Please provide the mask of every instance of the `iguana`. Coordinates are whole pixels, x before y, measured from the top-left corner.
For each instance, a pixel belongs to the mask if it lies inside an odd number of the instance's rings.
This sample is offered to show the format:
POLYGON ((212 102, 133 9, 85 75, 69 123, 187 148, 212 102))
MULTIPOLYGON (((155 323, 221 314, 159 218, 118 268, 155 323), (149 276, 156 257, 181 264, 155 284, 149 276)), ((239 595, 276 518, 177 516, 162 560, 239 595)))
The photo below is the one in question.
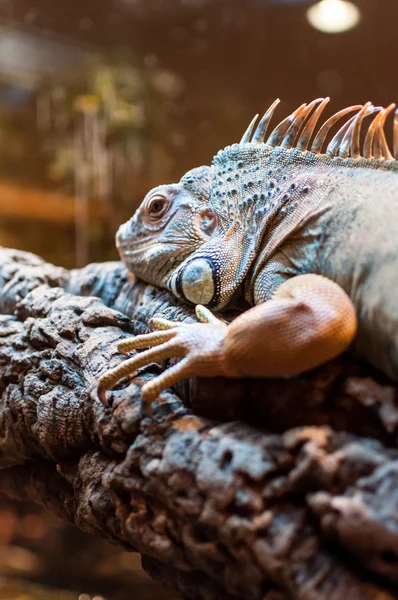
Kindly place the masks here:
POLYGON ((396 107, 374 107, 370 102, 340 110, 319 127, 318 122, 329 100, 321 98, 302 105, 266 135, 279 99, 274 102, 258 123, 258 114, 250 124, 241 141, 218 152, 210 166, 203 166, 187 172, 178 184, 162 185, 149 192, 132 219, 120 227, 116 239, 120 255, 129 270, 145 281, 171 291, 175 296, 196 306, 197 324, 178 324, 160 318, 152 320, 156 331, 123 341, 117 346, 122 353, 147 348, 103 375, 99 381, 99 396, 106 403, 106 392, 125 376, 154 361, 178 357, 182 359, 142 388, 142 401, 151 402, 162 390, 189 376, 268 377, 291 375, 308 370, 334 357, 351 345, 354 351, 398 381, 398 109, 394 114, 394 156, 390 151, 384 130, 386 118, 396 107), (208 310, 221 311, 232 306, 250 307, 228 325, 208 310), (351 112, 355 112, 336 133, 325 149, 327 136, 333 125, 351 112), (364 119, 369 116, 373 118, 365 127, 364 119))

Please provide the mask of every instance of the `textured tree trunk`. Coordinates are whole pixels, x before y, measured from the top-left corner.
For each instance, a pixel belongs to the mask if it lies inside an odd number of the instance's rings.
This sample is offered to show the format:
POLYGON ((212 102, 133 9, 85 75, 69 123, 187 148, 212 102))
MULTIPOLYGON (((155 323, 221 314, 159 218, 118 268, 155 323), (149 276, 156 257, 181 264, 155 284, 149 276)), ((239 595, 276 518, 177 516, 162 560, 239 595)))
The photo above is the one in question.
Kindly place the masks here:
POLYGON ((176 320, 192 319, 191 310, 180 306, 168 294, 129 278, 121 263, 104 263, 69 272, 45 263, 33 255, 9 250, 0 250, 0 484, 2 493, 12 498, 30 498, 86 530, 142 554, 146 570, 187 598, 269 600, 377 600, 398 599, 398 407, 396 387, 368 366, 346 355, 306 375, 282 380, 193 380, 165 393, 155 404, 152 419, 140 415, 140 387, 165 365, 151 365, 111 394, 111 406, 105 409, 96 397, 96 383, 100 374, 120 361, 115 342, 133 333, 147 331, 149 319, 157 314, 176 320))

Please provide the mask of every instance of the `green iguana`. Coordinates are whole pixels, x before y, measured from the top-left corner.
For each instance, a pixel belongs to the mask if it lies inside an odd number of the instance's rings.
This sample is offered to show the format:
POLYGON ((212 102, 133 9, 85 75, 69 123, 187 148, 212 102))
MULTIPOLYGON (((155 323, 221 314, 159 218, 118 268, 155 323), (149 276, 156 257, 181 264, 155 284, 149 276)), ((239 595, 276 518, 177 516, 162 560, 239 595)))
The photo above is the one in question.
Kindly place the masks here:
POLYGON ((389 148, 384 131, 386 118, 395 108, 394 104, 385 109, 368 104, 349 107, 335 114, 318 128, 318 121, 330 98, 324 98, 301 106, 276 126, 266 139, 266 133, 279 100, 275 101, 255 128, 258 116, 254 118, 240 142, 218 152, 211 166, 203 166, 187 172, 178 184, 160 186, 150 191, 131 220, 121 226, 117 234, 117 247, 128 269, 147 282, 171 290, 174 295, 196 306, 196 312, 201 324, 179 324, 160 319, 152 320, 156 331, 120 342, 118 347, 121 352, 147 348, 103 375, 99 381, 99 397, 106 403, 106 392, 125 376, 156 360, 179 357, 180 361, 142 388, 143 401, 150 402, 164 389, 189 376, 261 377, 290 375, 308 370, 336 356, 352 344, 354 351, 398 381, 398 109, 394 115, 394 157, 389 148), (244 304, 253 306, 228 325, 214 316, 209 309, 219 310, 244 304), (355 111, 355 115, 348 119, 323 151, 330 128, 344 116, 355 111), (364 118, 374 116, 365 131, 364 118))

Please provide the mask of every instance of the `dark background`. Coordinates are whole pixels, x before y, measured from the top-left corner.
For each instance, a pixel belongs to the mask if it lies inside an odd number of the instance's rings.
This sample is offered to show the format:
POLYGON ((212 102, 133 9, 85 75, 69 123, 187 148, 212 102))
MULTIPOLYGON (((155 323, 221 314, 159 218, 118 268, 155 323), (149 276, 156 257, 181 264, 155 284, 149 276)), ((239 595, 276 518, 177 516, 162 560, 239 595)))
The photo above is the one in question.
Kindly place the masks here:
MULTIPOLYGON (((254 113, 260 112, 278 96, 283 102, 277 114, 282 118, 303 102, 319 96, 331 95, 328 114, 345 106, 370 100, 376 104, 387 105, 398 98, 396 68, 398 44, 397 39, 398 5, 396 0, 355 0, 362 14, 358 27, 344 33, 326 34, 315 30, 306 20, 306 9, 315 2, 266 0, 0 0, 0 132, 0 236, 0 244, 36 251, 50 261, 68 266, 115 257, 113 237, 118 224, 129 217, 151 186, 178 179, 188 168, 208 162, 219 149, 239 139, 254 113), (104 156, 120 166, 112 176, 112 189, 105 189, 100 200, 90 181, 81 193, 85 175, 79 158, 72 158, 73 168, 65 165, 66 136, 81 136, 81 115, 77 115, 71 98, 82 93, 82 78, 91 76, 80 69, 88 56, 88 63, 113 64, 128 69, 131 64, 143 82, 149 80, 156 71, 167 72, 161 95, 146 87, 137 103, 148 116, 142 126, 118 126, 116 132, 105 122, 104 156), (65 130, 59 130, 50 122, 44 132, 37 127, 37 100, 43 89, 56 90, 60 85, 69 98, 67 108, 61 108, 57 120, 68 120, 65 130), (121 160, 119 150, 126 140, 130 147, 121 160)), ((93 95, 89 84, 83 92, 93 95)))

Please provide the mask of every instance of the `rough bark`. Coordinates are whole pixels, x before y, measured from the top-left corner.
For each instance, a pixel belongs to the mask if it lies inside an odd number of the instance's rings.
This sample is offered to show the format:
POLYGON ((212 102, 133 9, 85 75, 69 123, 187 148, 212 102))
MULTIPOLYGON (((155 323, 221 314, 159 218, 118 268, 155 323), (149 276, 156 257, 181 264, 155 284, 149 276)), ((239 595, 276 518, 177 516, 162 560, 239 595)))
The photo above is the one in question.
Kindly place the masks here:
POLYGON ((140 386, 164 366, 151 365, 111 394, 111 408, 103 408, 96 396, 96 382, 100 373, 121 361, 114 342, 133 333, 146 331, 152 315, 180 320, 193 318, 190 310, 180 306, 168 294, 131 279, 119 263, 93 265, 72 273, 45 263, 33 255, 5 250, 0 252, 0 483, 2 493, 12 498, 30 498, 90 532, 143 554, 145 569, 187 598, 338 600, 390 600, 398 597, 398 406, 395 386, 368 366, 346 355, 306 375, 283 380, 231 381, 192 380, 155 402, 153 418, 143 418, 140 411, 140 386))

